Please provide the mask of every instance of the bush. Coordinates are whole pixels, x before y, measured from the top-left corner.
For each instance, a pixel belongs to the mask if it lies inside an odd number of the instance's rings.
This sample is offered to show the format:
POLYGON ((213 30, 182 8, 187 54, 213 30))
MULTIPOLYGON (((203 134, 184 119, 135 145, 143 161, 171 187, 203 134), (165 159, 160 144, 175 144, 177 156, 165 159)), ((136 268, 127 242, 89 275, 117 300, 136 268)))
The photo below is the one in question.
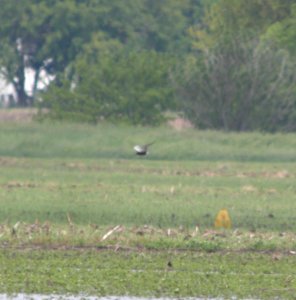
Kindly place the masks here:
POLYGON ((141 52, 137 53, 133 52, 128 54, 115 54, 102 56, 96 63, 91 64, 85 59, 81 59, 76 62, 72 70, 71 77, 65 77, 60 85, 53 84, 44 96, 43 106, 50 108, 49 117, 56 119, 67 119, 97 123, 101 119, 106 119, 117 122, 119 121, 133 124, 150 125, 156 125, 163 121, 163 112, 168 109, 174 107, 174 103, 172 91, 168 78, 169 69, 174 60, 165 55, 152 52, 141 52))
POLYGON ((275 48, 268 44, 264 44, 258 40, 234 37, 228 41, 221 39, 215 47, 197 55, 188 57, 186 63, 182 65, 176 78, 176 91, 180 100, 180 105, 188 119, 198 127, 240 131, 253 130, 276 131, 276 130, 291 131, 296 130, 296 75, 296 63, 291 60, 286 52, 275 48))

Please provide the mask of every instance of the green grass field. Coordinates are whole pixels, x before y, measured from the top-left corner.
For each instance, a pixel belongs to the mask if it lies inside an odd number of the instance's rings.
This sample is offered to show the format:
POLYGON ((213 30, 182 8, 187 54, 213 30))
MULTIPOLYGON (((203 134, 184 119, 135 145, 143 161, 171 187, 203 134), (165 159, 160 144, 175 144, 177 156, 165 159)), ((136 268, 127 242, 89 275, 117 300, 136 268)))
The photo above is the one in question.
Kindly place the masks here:
POLYGON ((128 226, 149 224, 158 227, 193 227, 197 225, 203 228, 212 227, 215 216, 220 209, 227 208, 231 216, 234 228, 254 230, 264 229, 268 230, 287 231, 296 230, 295 164, 277 163, 255 163, 187 161, 180 162, 158 161, 149 161, 149 158, 128 160, 88 159, 49 159, 15 158, 1 157, 0 162, 1 168, 0 189, 0 221, 12 224, 18 221, 33 222, 37 219, 42 222, 66 223, 68 213, 76 224, 85 224, 112 225, 123 224, 128 226))
POLYGON ((177 131, 167 127, 157 128, 118 126, 110 124, 104 124, 97 126, 93 126, 74 124, 45 123, 25 123, 21 124, 9 123, 1 123, 0 140, 0 155, 14 157, 47 158, 105 159, 112 160, 120 159, 137 160, 132 151, 132 147, 136 144, 149 142, 155 140, 155 144, 151 150, 149 161, 174 161, 181 162, 188 161, 187 166, 193 161, 200 161, 213 162, 226 161, 270 163, 291 163, 296 162, 296 134, 275 134, 245 133, 241 134, 210 131, 198 131, 190 128, 185 131, 177 131))
POLYGON ((119 126, 104 124, 97 126, 71 124, 29 123, 20 124, 10 123, 1 123, 0 140, 0 239, 1 252, 0 292, 76 293, 81 292, 98 295, 122 294, 149 296, 187 296, 256 298, 269 299, 273 296, 291 300, 296 293, 296 274, 293 267, 296 261, 296 185, 296 134, 278 134, 205 132, 191 129, 179 132, 167 127, 153 128, 119 126), (109 266, 98 268, 94 279, 90 281, 87 268, 82 266, 78 283, 74 280, 65 281, 59 277, 67 278, 72 267, 66 262, 62 263, 60 272, 56 266, 61 261, 67 260, 66 256, 80 264, 90 264, 93 259, 103 260, 108 258, 109 266), (220 230, 213 227, 216 214, 224 207, 229 211, 233 226, 231 230, 220 230), (149 142, 156 141, 147 157, 136 157, 132 149, 135 144, 149 142), (138 268, 145 272, 141 276, 134 273, 128 285, 126 274, 138 268), (191 265, 196 256, 203 256, 203 262, 199 266, 191 265), (27 270, 24 264, 37 260, 42 264, 30 263, 30 276, 26 277, 27 270), (166 262, 173 259, 174 270, 168 273, 166 262), (135 265, 125 265, 126 256, 125 252, 135 265), (119 226, 107 238, 103 238, 114 226, 119 226), (39 280, 35 273, 44 275, 44 280, 39 280), (123 265, 122 272, 117 272, 119 263, 123 265), (242 263, 246 266, 246 270, 240 271, 242 263), (239 278, 232 274, 245 274, 239 278), (20 264, 17 271, 14 264, 20 264), (234 258, 230 264, 229 257, 234 258))

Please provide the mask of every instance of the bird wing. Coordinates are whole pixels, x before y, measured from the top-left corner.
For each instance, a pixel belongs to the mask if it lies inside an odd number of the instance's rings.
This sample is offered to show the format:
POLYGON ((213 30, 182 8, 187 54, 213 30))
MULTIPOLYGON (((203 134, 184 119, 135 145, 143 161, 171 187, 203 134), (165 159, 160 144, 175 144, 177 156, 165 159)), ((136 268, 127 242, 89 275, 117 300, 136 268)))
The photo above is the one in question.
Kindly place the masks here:
POLYGON ((147 151, 149 146, 155 143, 155 141, 152 142, 144 145, 138 145, 134 146, 134 150, 139 153, 143 153, 147 151))
POLYGON ((145 147, 146 148, 147 148, 156 142, 154 141, 151 142, 143 146, 145 147))
POLYGON ((138 145, 136 145, 135 147, 134 145, 134 150, 137 152, 143 152, 144 150, 142 146, 138 145))

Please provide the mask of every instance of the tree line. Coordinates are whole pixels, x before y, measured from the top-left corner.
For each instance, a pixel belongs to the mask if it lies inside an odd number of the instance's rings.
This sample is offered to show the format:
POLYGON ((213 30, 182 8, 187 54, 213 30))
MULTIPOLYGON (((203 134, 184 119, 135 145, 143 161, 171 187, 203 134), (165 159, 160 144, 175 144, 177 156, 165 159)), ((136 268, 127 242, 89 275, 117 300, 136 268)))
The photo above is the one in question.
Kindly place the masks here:
POLYGON ((37 106, 48 109, 44 117, 62 120, 73 120, 96 123, 103 119, 133 124, 156 125, 164 121, 166 111, 178 113, 187 118, 198 128, 244 131, 249 130, 278 131, 296 131, 296 0, 290 0, 125 0, 22 0, 22 6, 15 0, 1 0, 0 20, 0 72, 16 91, 19 106, 37 106), (26 72, 28 68, 34 71, 33 94, 29 96, 25 88, 26 72), (38 85, 42 79, 42 74, 50 75, 52 79, 45 89, 39 90, 38 85))

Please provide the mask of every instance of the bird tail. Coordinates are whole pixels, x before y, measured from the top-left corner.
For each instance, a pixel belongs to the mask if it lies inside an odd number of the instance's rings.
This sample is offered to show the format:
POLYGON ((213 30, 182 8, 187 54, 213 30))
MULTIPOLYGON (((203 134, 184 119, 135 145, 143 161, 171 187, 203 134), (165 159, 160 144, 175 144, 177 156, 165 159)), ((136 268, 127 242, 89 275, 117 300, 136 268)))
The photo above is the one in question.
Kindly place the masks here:
POLYGON ((153 141, 145 145, 146 147, 150 146, 156 142, 157 141, 153 141))

